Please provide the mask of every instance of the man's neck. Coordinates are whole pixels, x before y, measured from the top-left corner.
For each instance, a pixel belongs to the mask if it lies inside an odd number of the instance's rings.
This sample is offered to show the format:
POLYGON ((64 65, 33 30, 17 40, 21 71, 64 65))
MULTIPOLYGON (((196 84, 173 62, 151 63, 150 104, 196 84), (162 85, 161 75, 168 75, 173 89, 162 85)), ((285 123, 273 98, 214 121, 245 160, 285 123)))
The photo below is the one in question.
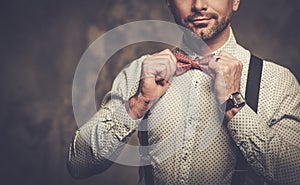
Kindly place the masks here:
POLYGON ((183 38, 186 45, 196 53, 203 56, 215 51, 220 48, 228 41, 230 34, 230 25, 229 25, 223 30, 224 31, 212 39, 204 41, 202 39, 198 39, 194 37, 193 38, 188 36, 183 38))
POLYGON ((211 51, 215 51, 220 48, 228 41, 230 34, 230 26, 226 27, 222 33, 215 38, 207 41, 205 41, 207 45, 211 50, 211 51))

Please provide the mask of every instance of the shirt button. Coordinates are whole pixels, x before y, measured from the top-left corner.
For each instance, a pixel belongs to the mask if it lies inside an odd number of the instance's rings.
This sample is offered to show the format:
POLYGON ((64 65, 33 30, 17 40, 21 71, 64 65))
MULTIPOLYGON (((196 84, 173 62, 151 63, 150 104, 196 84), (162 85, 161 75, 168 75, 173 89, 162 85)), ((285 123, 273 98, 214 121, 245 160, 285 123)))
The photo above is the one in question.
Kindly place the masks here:
POLYGON ((248 149, 249 148, 246 142, 243 142, 242 145, 243 148, 248 149))
POLYGON ((199 82, 197 81, 194 82, 194 86, 196 89, 199 85, 199 82))
POLYGON ((235 136, 236 135, 236 131, 234 130, 231 131, 232 136, 235 136))
POLYGON ((276 124, 277 120, 276 119, 272 119, 271 121, 271 125, 272 125, 276 124))

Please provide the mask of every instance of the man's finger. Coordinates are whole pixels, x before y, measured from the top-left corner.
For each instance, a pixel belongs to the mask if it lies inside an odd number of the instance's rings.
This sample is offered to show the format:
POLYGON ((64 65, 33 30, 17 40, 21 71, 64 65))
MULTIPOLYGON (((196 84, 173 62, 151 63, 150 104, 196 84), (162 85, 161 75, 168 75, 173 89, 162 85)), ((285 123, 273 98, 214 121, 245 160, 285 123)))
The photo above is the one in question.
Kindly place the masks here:
POLYGON ((210 69, 209 68, 207 65, 201 65, 201 67, 202 71, 213 78, 215 78, 215 73, 210 69))
POLYGON ((236 58, 232 55, 224 51, 219 51, 221 52, 215 55, 217 57, 223 57, 225 59, 230 59, 231 60, 236 58))
POLYGON ((216 57, 212 58, 208 64, 208 68, 214 72, 216 74, 220 73, 220 69, 221 71, 220 66, 220 62, 223 60, 220 58, 219 57, 218 62, 216 62, 216 58, 214 58, 216 57))

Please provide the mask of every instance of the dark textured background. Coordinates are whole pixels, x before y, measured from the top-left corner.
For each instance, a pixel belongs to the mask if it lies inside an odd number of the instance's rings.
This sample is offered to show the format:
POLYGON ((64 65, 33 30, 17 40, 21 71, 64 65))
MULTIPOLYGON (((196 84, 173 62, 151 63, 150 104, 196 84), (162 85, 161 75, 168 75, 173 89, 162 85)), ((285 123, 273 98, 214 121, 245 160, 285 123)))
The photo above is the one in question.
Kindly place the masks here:
MULTIPOLYGON (((103 33, 116 26, 133 21, 147 19, 172 20, 171 16, 164 4, 164 0, 69 0, 36 0, 16 1, 1 0, 0 23, 1 81, 0 142, 1 146, 0 159, 0 185, 35 185, 124 184, 134 184, 137 180, 137 168, 115 165, 105 173, 85 180, 73 180, 67 172, 64 161, 67 153, 68 146, 76 126, 72 110, 71 98, 72 82, 74 73, 81 56, 90 43, 103 33)), ((299 29, 300 1, 296 0, 242 0, 240 10, 235 16, 233 25, 238 41, 255 54, 263 58, 272 60, 291 69, 296 76, 300 79, 299 71, 300 67, 299 59, 300 43, 299 29)), ((164 47, 160 45, 150 43, 145 44, 138 44, 124 49, 112 58, 110 62, 102 72, 97 88, 97 100, 100 100, 103 95, 110 87, 110 82, 119 70, 129 61, 144 53, 156 51, 164 47), (104 79, 108 83, 103 83, 104 79)))

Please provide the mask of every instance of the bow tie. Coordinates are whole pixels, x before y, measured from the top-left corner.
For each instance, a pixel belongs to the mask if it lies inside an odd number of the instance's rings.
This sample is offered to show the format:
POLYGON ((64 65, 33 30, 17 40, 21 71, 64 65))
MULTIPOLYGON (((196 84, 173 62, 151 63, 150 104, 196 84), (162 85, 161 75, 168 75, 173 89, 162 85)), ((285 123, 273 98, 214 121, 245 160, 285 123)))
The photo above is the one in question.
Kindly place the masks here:
POLYGON ((213 58, 214 54, 212 54, 208 55, 201 59, 197 58, 193 60, 194 59, 189 58, 187 53, 186 53, 182 50, 178 48, 173 49, 173 53, 175 56, 177 60, 176 67, 176 74, 177 76, 181 75, 191 69, 198 69, 202 71, 206 69, 207 67, 208 62, 213 58))

